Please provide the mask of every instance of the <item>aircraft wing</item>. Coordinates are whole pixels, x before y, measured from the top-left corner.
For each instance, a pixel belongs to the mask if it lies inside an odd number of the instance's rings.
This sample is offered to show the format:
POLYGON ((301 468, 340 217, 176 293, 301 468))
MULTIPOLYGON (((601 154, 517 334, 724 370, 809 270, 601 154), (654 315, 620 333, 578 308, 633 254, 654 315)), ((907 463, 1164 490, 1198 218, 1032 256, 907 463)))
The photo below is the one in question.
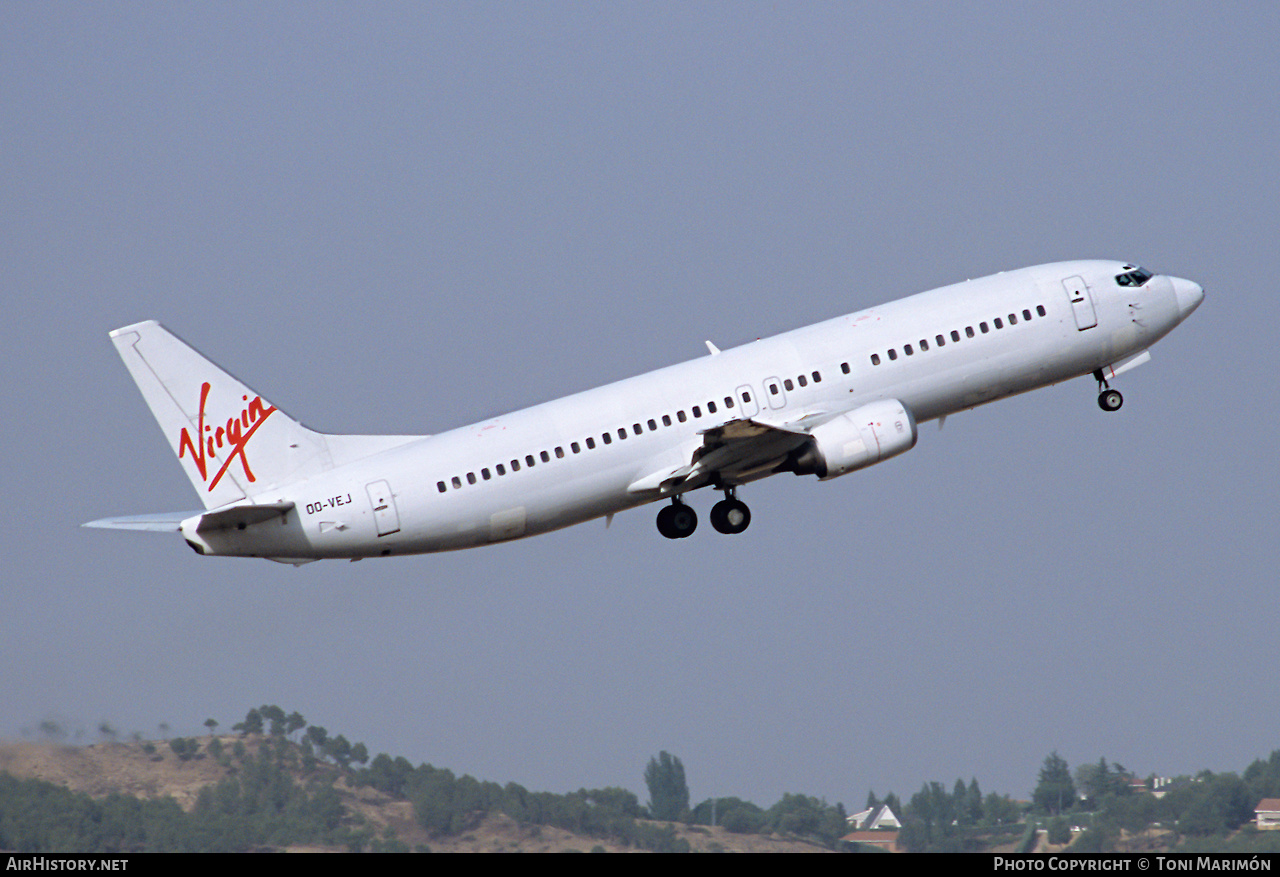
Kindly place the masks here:
POLYGON ((835 414, 824 411, 811 411, 800 417, 784 421, 759 417, 732 421, 701 432, 702 444, 683 450, 683 460, 664 459, 628 487, 628 493, 666 496, 695 489, 711 482, 728 486, 744 483, 773 470, 808 441, 810 430, 831 418, 835 414))

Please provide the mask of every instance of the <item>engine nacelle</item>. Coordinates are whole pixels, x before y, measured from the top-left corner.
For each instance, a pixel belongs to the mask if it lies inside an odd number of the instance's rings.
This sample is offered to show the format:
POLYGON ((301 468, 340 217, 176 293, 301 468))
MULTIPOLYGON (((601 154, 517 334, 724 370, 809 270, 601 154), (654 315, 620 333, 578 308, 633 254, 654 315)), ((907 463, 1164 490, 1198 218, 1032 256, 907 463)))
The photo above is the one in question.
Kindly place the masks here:
POLYGON ((822 480, 828 480, 877 463, 911 449, 915 445, 918 435, 916 423, 911 413, 899 400, 891 399, 868 404, 812 429, 810 442, 794 453, 779 469, 800 475, 813 474, 822 480))

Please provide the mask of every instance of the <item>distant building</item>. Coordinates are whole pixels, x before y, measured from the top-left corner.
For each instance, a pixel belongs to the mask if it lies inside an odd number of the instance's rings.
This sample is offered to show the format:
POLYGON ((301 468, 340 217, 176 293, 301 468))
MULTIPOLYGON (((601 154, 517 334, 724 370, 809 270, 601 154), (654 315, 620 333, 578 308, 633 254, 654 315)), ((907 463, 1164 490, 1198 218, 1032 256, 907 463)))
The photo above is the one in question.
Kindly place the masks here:
POLYGON ((859 812, 847 817, 847 821, 852 829, 859 831, 870 831, 901 828, 901 822, 887 805, 880 805, 859 812))
POLYGON ((1257 828, 1261 830, 1280 830, 1280 798, 1267 798, 1260 801, 1255 810, 1257 828))

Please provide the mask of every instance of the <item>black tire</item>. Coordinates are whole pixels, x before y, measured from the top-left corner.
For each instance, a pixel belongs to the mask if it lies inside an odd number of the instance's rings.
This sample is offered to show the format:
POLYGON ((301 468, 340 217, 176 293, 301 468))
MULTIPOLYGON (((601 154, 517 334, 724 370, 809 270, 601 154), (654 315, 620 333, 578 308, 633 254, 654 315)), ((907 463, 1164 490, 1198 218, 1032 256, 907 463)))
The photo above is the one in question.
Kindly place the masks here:
POLYGON ((666 506, 659 511, 656 521, 657 528, 661 535, 669 539, 675 539, 679 537, 672 522, 675 506, 666 506))
POLYGON ((686 538, 693 533, 697 526, 697 513, 690 507, 681 503, 667 506, 660 510, 657 516, 656 524, 660 534, 669 539, 677 539, 686 538))
POLYGON ((675 538, 688 538, 696 529, 698 521, 697 515, 692 507, 682 504, 677 504, 670 507, 673 511, 671 521, 676 534, 675 538))
POLYGON ((1119 391, 1112 389, 1108 389, 1099 394, 1098 401, 1099 407, 1104 411, 1109 412, 1119 410, 1123 403, 1123 396, 1119 391))
POLYGON ((735 499, 726 499, 714 504, 710 514, 710 518, 713 528, 723 534, 735 534, 743 532, 749 526, 751 518, 750 510, 745 503, 735 499))

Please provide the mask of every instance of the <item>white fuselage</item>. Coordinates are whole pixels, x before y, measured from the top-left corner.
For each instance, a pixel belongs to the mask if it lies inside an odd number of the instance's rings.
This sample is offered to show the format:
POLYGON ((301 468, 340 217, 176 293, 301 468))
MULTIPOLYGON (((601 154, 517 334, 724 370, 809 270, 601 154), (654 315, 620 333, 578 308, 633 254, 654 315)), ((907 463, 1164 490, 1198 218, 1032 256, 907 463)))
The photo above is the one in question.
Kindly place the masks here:
MULTIPOLYGON (((897 400, 921 422, 1122 363, 1164 336, 1198 305, 1202 292, 1191 282, 1158 274, 1139 287, 1119 286, 1114 278, 1129 267, 1117 262, 1059 262, 1005 273, 926 292, 412 442, 252 497, 255 503, 294 502, 297 510, 284 518, 235 530, 185 534, 206 553, 296 558, 359 557, 459 549, 547 532, 659 499, 663 494, 636 489, 638 479, 688 464, 702 445, 704 430, 745 418, 764 424, 787 424, 815 414, 853 410, 878 400, 897 400)), ((768 469, 738 476, 728 487, 773 473, 768 469)))

